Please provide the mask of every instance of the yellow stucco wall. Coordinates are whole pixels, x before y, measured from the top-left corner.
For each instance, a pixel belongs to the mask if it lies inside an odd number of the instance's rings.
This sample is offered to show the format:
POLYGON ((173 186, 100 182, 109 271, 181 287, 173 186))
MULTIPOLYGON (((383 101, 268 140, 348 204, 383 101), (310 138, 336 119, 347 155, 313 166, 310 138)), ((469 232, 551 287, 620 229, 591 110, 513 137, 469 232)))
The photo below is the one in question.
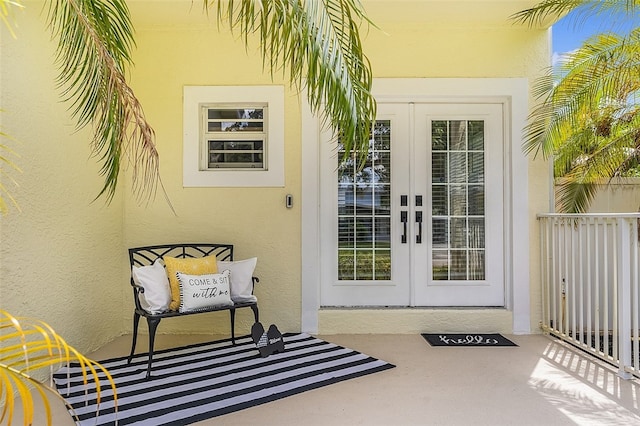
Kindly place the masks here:
MULTIPOLYGON (((279 80, 272 81, 269 75, 262 72, 261 60, 256 53, 247 55, 241 42, 237 42, 227 33, 220 33, 214 25, 178 25, 160 28, 143 24, 137 27, 136 67, 132 77, 132 84, 145 108, 147 117, 156 130, 164 186, 176 211, 175 216, 160 195, 151 206, 139 207, 127 197, 124 227, 125 245, 131 246, 172 242, 218 242, 235 244, 234 259, 258 256, 256 274, 261 280, 256 292, 260 300, 261 318, 267 324, 276 323, 285 330, 299 329, 300 307, 300 159, 301 155, 299 105, 299 97, 287 89, 285 96, 285 186, 269 188, 183 188, 182 176, 183 122, 183 85, 257 85, 284 84, 279 80), (294 194, 294 208, 285 208, 285 195, 294 194)), ((201 316, 163 322, 159 332, 185 331, 196 332, 228 332, 229 322, 227 312, 210 314, 210 319, 201 316)), ((250 310, 238 311, 238 330, 249 331, 253 318, 250 310)), ((129 322, 130 313, 124 314, 129 322)))
POLYGON ((122 197, 118 194, 108 208, 102 199, 91 203, 102 187, 102 179, 98 175, 99 166, 90 157, 89 142, 92 134, 86 130, 77 132, 65 105, 60 102, 59 91, 55 89, 55 71, 52 66, 54 50, 50 35, 46 32, 41 3, 27 2, 25 11, 16 15, 17 39, 13 39, 2 24, 0 44, 0 89, 2 130, 16 140, 2 140, 21 156, 13 159, 24 172, 8 174, 18 182, 19 187, 13 186, 6 175, 2 177, 2 183, 10 188, 22 211, 11 208, 8 214, 0 218, 0 308, 18 316, 30 316, 46 321, 72 345, 85 351, 97 348, 122 333, 122 300, 124 288, 122 281, 122 197))
MULTIPOLYGON (((163 182, 177 215, 172 213, 160 193, 152 204, 140 206, 129 195, 128 176, 124 177, 121 192, 107 209, 101 201, 91 204, 101 185, 95 162, 88 158, 88 132, 74 133, 71 121, 54 88, 53 51, 44 27, 40 3, 27 3, 28 11, 19 16, 20 38, 12 40, 3 28, 1 51, 3 130, 24 142, 16 147, 23 157, 19 191, 15 192, 24 211, 0 218, 2 277, 0 284, 0 306, 16 313, 34 315, 51 322, 85 350, 130 330, 132 305, 125 249, 130 246, 183 241, 234 243, 236 259, 258 256, 257 274, 262 281, 257 290, 263 323, 277 323, 281 330, 296 331, 301 327, 301 120, 299 95, 287 87, 285 94, 285 186, 281 188, 182 188, 182 90, 184 85, 255 85, 284 84, 281 74, 272 78, 261 70, 263 65, 255 47, 246 52, 242 43, 204 18, 199 5, 186 1, 130 1, 136 31, 135 67, 131 72, 131 83, 156 131, 163 182), (294 209, 285 209, 285 194, 294 195, 294 209)), ((524 29, 502 20, 476 27, 445 20, 415 18, 415 22, 398 22, 375 9, 373 17, 382 30, 371 28, 365 36, 365 46, 377 77, 537 77, 549 55, 546 30, 524 29)), ((533 330, 539 318, 535 213, 547 210, 547 166, 540 162, 531 162, 529 171, 531 254, 531 297, 533 330)), ((159 333, 228 332, 228 320, 226 312, 162 322, 159 333)), ((252 320, 248 312, 239 313, 238 331, 247 330, 252 320)), ((500 316, 500 325, 511 320, 508 314, 500 316)), ((351 321, 343 316, 332 325, 351 321)), ((405 8, 422 2, 403 2, 405 8)), ((343 331, 366 332, 364 328, 343 331)), ((431 2, 441 8, 443 2, 431 2)))
MULTIPOLYGON (((300 203, 288 211, 283 206, 284 195, 291 192, 300 201, 300 117, 297 94, 287 90, 285 123, 286 188, 182 188, 182 86, 187 85, 234 85, 283 84, 278 74, 274 82, 261 71, 261 62, 254 43, 246 53, 243 44, 192 10, 168 21, 166 7, 149 15, 146 2, 133 2, 132 8, 137 28, 136 68, 133 73, 133 86, 146 108, 147 115, 156 128, 165 186, 178 212, 175 217, 161 201, 146 209, 136 208, 127 200, 124 236, 127 245, 148 244, 168 241, 201 240, 232 242, 237 246, 237 257, 259 256, 257 273, 264 282, 257 290, 264 322, 277 322, 282 329, 295 330, 300 329, 301 277, 300 203)), ((468 26, 470 15, 460 21, 427 19, 424 14, 411 14, 410 7, 429 12, 421 2, 403 3, 404 13, 400 16, 378 2, 371 15, 380 29, 372 28, 363 34, 365 47, 376 77, 533 77, 539 74, 550 54, 547 31, 514 26, 503 8, 504 18, 493 17, 491 24, 468 26)), ((546 164, 532 162, 529 189, 543 195, 532 197, 531 212, 547 211, 546 164)), ((351 312, 330 310, 319 313, 325 324, 361 323, 362 309, 351 312)), ((531 269, 532 330, 539 320, 539 293, 536 279, 538 264, 536 258, 537 250, 533 249, 531 269)), ((163 331, 183 330, 208 331, 211 324, 196 318, 161 326, 163 331)), ((486 326, 503 331, 511 328, 512 316, 506 311, 486 326)), ((534 241, 537 230, 533 213, 529 231, 534 241)), ((390 318, 403 318, 397 312, 381 321, 386 324, 390 318)), ((176 2, 176 7, 184 9, 183 2, 176 2)), ((226 321, 221 321, 222 331, 226 330, 226 321)), ((330 328, 331 332, 341 332, 338 328, 330 328)), ((248 313, 243 320, 251 321, 248 313)), ((371 331, 365 326, 360 332, 371 331)))
POLYGON ((640 178, 622 178, 618 179, 613 179, 608 185, 606 181, 599 187, 588 210, 589 213, 636 213, 640 211, 640 178))

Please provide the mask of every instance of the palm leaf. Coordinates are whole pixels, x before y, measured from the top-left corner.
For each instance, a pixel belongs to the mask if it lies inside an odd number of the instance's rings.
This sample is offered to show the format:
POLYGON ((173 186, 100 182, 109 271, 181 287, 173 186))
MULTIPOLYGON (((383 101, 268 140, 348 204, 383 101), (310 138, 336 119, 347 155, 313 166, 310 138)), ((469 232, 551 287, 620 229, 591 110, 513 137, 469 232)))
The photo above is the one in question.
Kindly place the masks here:
MULTIPOLYGON (((637 101, 640 97, 640 76, 637 71, 640 60, 640 28, 635 28, 625 35, 608 32, 596 35, 589 39, 577 50, 563 57, 556 67, 548 69, 545 75, 534 83, 533 93, 539 101, 531 112, 524 136, 524 148, 527 153, 542 154, 544 158, 554 157, 554 175, 560 179, 558 187, 558 210, 566 212, 581 212, 587 209, 600 184, 625 173, 638 165, 638 148, 640 144, 640 120, 637 101)), ((533 8, 519 13, 515 19, 531 23, 572 10, 580 10, 584 15, 609 13, 634 19, 640 6, 638 0, 616 1, 567 1, 555 0, 541 2, 533 8)))
POLYGON ((90 374, 95 382, 98 404, 101 397, 101 391, 99 373, 105 376, 109 382, 114 395, 117 410, 117 396, 115 384, 109 372, 100 364, 87 358, 70 346, 47 324, 35 319, 14 317, 4 310, 0 310, 0 406, 4 407, 0 415, 0 423, 6 420, 8 424, 12 424, 16 397, 22 400, 24 424, 33 424, 34 401, 30 388, 34 388, 42 400, 46 412, 47 424, 52 425, 50 405, 44 390, 57 397, 72 411, 70 407, 54 389, 33 377, 33 373, 45 368, 49 369, 74 362, 78 363, 83 371, 83 378, 86 386, 90 374))
MULTIPOLYGON (((368 149, 370 129, 376 113, 376 104, 371 92, 372 74, 369 62, 363 52, 359 30, 361 24, 369 22, 358 0, 313 1, 289 0, 256 1, 252 0, 230 0, 226 2, 217 2, 218 23, 226 22, 234 32, 241 32, 248 47, 250 34, 258 34, 265 67, 273 74, 277 72, 288 72, 289 81, 298 88, 305 87, 309 104, 314 112, 322 112, 325 123, 329 125, 344 147, 347 155, 354 150, 364 157, 368 149)), ((205 0, 205 8, 211 8, 215 0, 205 0)))
POLYGON ((131 65, 130 51, 134 45, 133 32, 128 9, 124 0, 51 0, 48 21, 54 35, 58 40, 56 63, 59 69, 58 81, 65 101, 69 102, 79 128, 92 124, 94 133, 92 147, 94 154, 103 163, 100 172, 105 179, 104 184, 97 198, 105 194, 109 202, 115 194, 122 164, 132 166, 133 192, 139 201, 150 200, 155 194, 160 183, 158 156, 156 148, 154 131, 146 120, 142 107, 125 79, 126 68, 131 65))
POLYGON ((518 12, 511 16, 515 22, 522 23, 526 23, 530 25, 541 24, 549 20, 556 20, 571 11, 577 11, 574 15, 575 24, 579 26, 586 18, 595 14, 602 14, 611 16, 621 14, 627 14, 632 16, 634 10, 640 3, 638 0, 543 0, 533 7, 518 12))

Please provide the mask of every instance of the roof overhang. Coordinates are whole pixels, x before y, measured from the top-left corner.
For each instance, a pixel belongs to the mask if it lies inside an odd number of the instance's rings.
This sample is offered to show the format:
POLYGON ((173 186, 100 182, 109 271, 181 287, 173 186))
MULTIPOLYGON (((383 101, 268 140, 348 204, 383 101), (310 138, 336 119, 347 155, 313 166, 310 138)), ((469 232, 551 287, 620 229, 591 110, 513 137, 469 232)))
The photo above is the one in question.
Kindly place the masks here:
MULTIPOLYGON (((363 5, 373 22, 410 23, 420 23, 443 26, 457 26, 468 25, 492 27, 498 27, 518 25, 512 18, 515 13, 532 7, 541 0, 362 0, 363 5)), ((536 22, 533 26, 537 28, 548 28, 558 19, 547 19, 544 23, 536 22)))
MULTIPOLYGON (((514 22, 511 18, 516 12, 533 7, 540 0, 361 0, 367 14, 374 23, 387 24, 402 23, 457 27, 469 25, 485 27, 499 27, 521 25, 514 22)), ((127 3, 135 20, 136 25, 157 27, 167 25, 210 25, 216 21, 216 8, 212 7, 207 18, 202 1, 193 0, 128 0, 127 3)), ((535 23, 535 28, 547 28, 558 19, 549 19, 542 23, 535 23)))

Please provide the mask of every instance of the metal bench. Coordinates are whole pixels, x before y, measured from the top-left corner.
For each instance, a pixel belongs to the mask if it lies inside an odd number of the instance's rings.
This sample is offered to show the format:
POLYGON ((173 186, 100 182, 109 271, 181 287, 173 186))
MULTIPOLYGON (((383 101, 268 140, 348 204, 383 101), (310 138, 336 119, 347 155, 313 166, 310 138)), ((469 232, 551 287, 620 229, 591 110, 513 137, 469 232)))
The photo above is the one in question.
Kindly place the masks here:
MULTIPOLYGON (((137 340, 137 336, 140 317, 145 317, 148 323, 149 335, 149 346, 147 372, 146 377, 151 377, 155 336, 158 325, 163 318, 168 318, 226 310, 230 310, 231 332, 232 342, 235 346, 235 310, 241 308, 251 308, 254 315, 255 322, 259 322, 259 314, 257 302, 235 303, 231 306, 215 307, 209 309, 190 312, 169 311, 153 314, 146 311, 141 307, 139 294, 144 292, 144 288, 136 285, 131 277, 135 307, 133 321, 133 332, 131 352, 128 358, 129 364, 134 356, 137 340)), ((233 245, 228 244, 187 243, 183 244, 170 244, 129 248, 130 267, 151 265, 158 259, 168 256, 178 258, 195 258, 215 255, 219 261, 233 261, 233 245)), ((253 285, 260 281, 257 277, 253 277, 253 285)))

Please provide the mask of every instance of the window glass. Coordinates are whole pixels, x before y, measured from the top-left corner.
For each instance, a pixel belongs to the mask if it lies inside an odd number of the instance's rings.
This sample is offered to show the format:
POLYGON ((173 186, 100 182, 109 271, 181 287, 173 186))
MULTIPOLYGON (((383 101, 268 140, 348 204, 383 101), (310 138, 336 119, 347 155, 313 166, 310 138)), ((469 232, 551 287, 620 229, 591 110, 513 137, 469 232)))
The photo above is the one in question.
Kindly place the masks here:
POLYGON ((259 108, 241 108, 234 106, 203 105, 203 112, 205 120, 203 129, 207 142, 206 160, 203 165, 203 170, 236 169, 265 170, 266 137, 265 126, 266 106, 259 108))
POLYGON ((436 120, 431 122, 432 158, 432 262, 434 280, 485 280, 485 275, 485 182, 484 121, 450 120, 436 120))
POLYGON ((285 157, 284 153, 285 139, 285 91, 283 85, 266 85, 234 86, 183 86, 183 187, 284 187, 285 179, 285 157))
POLYGON ((362 166, 352 157, 343 161, 344 150, 340 149, 338 168, 338 280, 373 280, 382 281, 391 279, 391 124, 388 119, 375 123, 368 153, 362 166))

